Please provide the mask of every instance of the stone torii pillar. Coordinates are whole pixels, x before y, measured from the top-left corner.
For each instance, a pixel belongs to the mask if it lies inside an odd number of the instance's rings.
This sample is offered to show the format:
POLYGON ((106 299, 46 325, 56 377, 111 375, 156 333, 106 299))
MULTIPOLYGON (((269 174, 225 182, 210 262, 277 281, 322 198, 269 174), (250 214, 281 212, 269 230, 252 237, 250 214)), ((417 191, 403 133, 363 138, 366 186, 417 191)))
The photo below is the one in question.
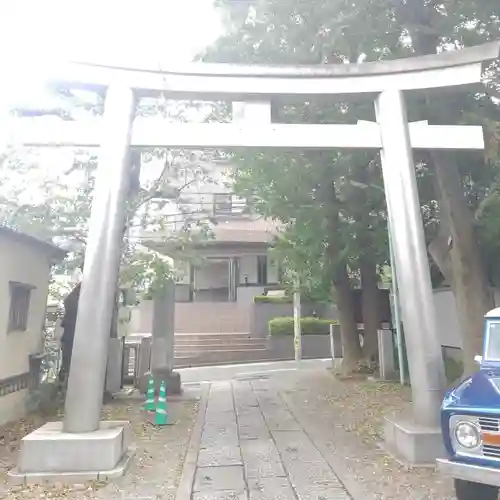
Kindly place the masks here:
POLYGON ((64 432, 81 433, 98 431, 100 424, 100 414, 106 369, 108 342, 115 298, 123 243, 123 230, 126 213, 126 202, 132 166, 128 156, 132 124, 135 112, 135 98, 131 88, 111 85, 108 89, 105 102, 104 123, 110 132, 105 137, 100 150, 99 167, 89 226, 89 231, 75 333, 74 345, 65 406, 64 432))
MULTIPOLYGON (((151 356, 151 371, 155 381, 156 390, 159 390, 159 385, 163 380, 166 384, 167 394, 177 394, 181 393, 181 378, 179 373, 173 371, 174 367, 175 327, 175 284, 174 280, 168 280, 153 297, 152 345, 151 356)), ((144 389, 146 384, 142 383, 144 389)))
POLYGON ((123 233, 128 185, 132 169, 128 156, 132 124, 135 112, 135 97, 131 87, 119 85, 109 85, 106 96, 103 124, 109 131, 103 139, 100 151, 95 192, 93 199, 83 277, 78 310, 72 359, 66 398, 64 422, 47 423, 22 441, 18 469, 10 473, 18 480, 29 476, 32 480, 47 481, 64 481, 67 473, 71 473, 71 481, 81 482, 123 475, 132 454, 129 448, 131 437, 130 423, 126 422, 100 422, 106 369, 109 335, 113 312, 123 240, 123 233))

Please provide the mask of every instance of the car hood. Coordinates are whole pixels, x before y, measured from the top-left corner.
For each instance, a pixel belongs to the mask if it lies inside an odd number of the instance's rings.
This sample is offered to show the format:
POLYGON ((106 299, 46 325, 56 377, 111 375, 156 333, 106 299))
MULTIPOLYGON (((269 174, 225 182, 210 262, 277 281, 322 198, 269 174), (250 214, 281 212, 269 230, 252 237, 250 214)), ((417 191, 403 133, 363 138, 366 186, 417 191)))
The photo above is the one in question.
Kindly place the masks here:
POLYGON ((482 370, 467 378, 447 394, 443 402, 443 409, 464 408, 480 408, 484 410, 497 410, 500 414, 500 369, 494 370, 482 370))

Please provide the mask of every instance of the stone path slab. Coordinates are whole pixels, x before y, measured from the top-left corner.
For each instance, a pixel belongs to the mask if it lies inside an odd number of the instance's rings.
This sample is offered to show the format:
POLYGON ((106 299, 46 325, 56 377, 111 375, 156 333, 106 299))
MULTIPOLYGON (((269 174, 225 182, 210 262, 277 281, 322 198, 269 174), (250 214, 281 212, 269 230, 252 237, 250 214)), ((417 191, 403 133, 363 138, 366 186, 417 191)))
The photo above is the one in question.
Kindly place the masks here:
MULTIPOLYGON (((328 463, 310 439, 270 380, 234 380, 213 383, 209 386, 206 410, 201 417, 201 431, 198 439, 192 440, 190 454, 197 457, 189 500, 351 500, 351 498, 328 463)), ((182 499, 177 495, 177 500, 188 500, 184 491, 182 499)))

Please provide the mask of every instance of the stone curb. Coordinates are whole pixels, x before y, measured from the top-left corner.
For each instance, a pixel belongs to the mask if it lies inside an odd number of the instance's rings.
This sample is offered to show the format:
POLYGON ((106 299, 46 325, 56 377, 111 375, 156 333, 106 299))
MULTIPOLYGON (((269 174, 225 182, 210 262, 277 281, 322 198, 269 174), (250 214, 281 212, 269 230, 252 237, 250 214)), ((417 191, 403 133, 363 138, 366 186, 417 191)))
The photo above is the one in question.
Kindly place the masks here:
POLYGON ((187 500, 191 499, 192 491, 197 465, 197 461, 198 457, 208 401, 210 387, 209 383, 203 385, 197 417, 192 431, 188 449, 185 458, 181 477, 175 498, 177 500, 187 500))

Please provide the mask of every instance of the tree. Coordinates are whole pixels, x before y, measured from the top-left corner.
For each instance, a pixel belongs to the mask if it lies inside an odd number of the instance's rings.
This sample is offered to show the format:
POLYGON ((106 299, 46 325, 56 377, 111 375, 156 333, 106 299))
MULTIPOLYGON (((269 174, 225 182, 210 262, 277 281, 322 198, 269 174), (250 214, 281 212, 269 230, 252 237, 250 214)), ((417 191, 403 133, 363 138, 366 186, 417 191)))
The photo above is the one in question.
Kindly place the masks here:
MULTIPOLYGON (((81 264, 81 256, 86 243, 97 162, 97 156, 91 151, 60 149, 17 150, 11 147, 2 157, 0 163, 0 223, 63 246, 69 250, 69 255, 65 262, 56 269, 57 274, 68 275, 81 264)), ((210 181, 207 154, 203 160, 189 151, 156 149, 132 152, 133 171, 127 209, 127 221, 124 227, 124 237, 125 245, 122 262, 121 282, 150 292, 160 275, 171 276, 173 272, 165 260, 143 246, 138 229, 159 233, 163 244, 170 244, 184 260, 193 254, 195 247, 210 237, 210 214, 202 207, 193 206, 185 194, 186 188, 193 184, 210 181), (144 173, 141 180, 141 165, 144 173)), ((190 109, 186 106, 165 104, 163 100, 146 102, 138 110, 143 114, 161 113, 177 120, 190 109)))
MULTIPOLYGON (((380 323, 378 316, 378 268, 387 262, 387 246, 384 234, 385 210, 380 190, 373 190, 371 184, 381 180, 374 178, 375 169, 367 167, 378 163, 373 155, 364 153, 350 154, 293 154, 255 155, 247 152, 246 160, 238 157, 236 175, 236 191, 254 201, 257 210, 265 216, 278 218, 285 223, 286 233, 278 240, 278 246, 288 258, 288 264, 298 270, 303 282, 332 288, 339 311, 345 354, 344 370, 349 371, 357 364, 362 356, 358 338, 352 296, 352 282, 356 278, 363 283, 365 327, 365 359, 373 358, 377 348, 377 333, 380 323), (356 188, 350 181, 356 181, 367 189, 356 188), (363 199, 367 207, 357 204, 363 199), (382 223, 373 223, 380 218, 382 223)), ((253 62, 264 63, 317 62, 317 54, 302 52, 301 44, 292 45, 265 35, 259 44, 255 39, 261 35, 259 29, 270 21, 266 9, 262 19, 256 16, 253 23, 242 27, 221 41, 205 55, 205 60, 221 62, 253 62)), ((372 118, 373 113, 366 104, 354 107, 345 103, 329 104, 311 101, 304 104, 293 105, 278 103, 272 108, 275 121, 292 123, 303 122, 329 123, 334 122, 349 123, 359 118, 372 118)), ((275 6, 282 11, 289 7, 275 6)))
MULTIPOLYGON (((223 62, 311 64, 360 62, 427 54, 452 47, 461 47, 500 38, 500 15, 498 3, 487 0, 468 2, 457 0, 441 3, 422 0, 392 1, 386 0, 328 1, 318 0, 309 2, 269 0, 255 5, 247 21, 221 39, 207 54, 206 58, 223 62)), ((434 214, 432 227, 435 238, 430 241, 430 251, 439 269, 453 287, 460 321, 463 326, 463 347, 467 371, 473 370, 473 357, 482 344, 482 319, 484 312, 492 306, 488 279, 480 256, 487 254, 477 241, 488 225, 482 217, 494 219, 488 210, 480 212, 479 233, 474 214, 474 203, 468 195, 471 191, 492 199, 485 204, 492 208, 494 204, 497 164, 495 160, 486 193, 480 193, 476 170, 484 168, 484 163, 478 156, 438 152, 433 152, 417 157, 419 169, 424 172, 424 183, 430 191, 423 193, 424 209, 434 214)), ((408 99, 410 120, 428 119, 433 123, 485 123, 498 122, 498 106, 485 94, 473 92, 452 92, 436 100, 429 96, 408 99)), ((312 120, 320 122, 331 113, 331 107, 317 104, 318 114, 302 114, 302 121, 312 120)), ((342 103, 348 117, 365 118, 366 105, 342 103)), ((495 64, 489 73, 494 84, 498 68, 495 64)), ((335 112, 329 119, 343 122, 335 112)), ((370 110, 368 119, 374 119, 370 110)), ((314 101, 308 107, 313 108, 314 101)))
MULTIPOLYGON (((293 275, 298 274, 304 291, 310 296, 323 299, 334 298, 339 311, 344 350, 343 370, 349 372, 356 368, 362 357, 354 311, 352 283, 358 271, 360 261, 368 262, 366 248, 361 248, 356 236, 365 229, 375 234, 365 237, 365 244, 371 239, 373 262, 380 257, 372 246, 379 243, 374 238, 381 227, 368 222, 375 212, 366 206, 367 212, 361 223, 352 215, 352 199, 346 198, 350 191, 358 196, 366 191, 350 186, 350 179, 354 175, 349 158, 340 153, 306 152, 300 154, 287 152, 259 153, 243 152, 232 157, 236 165, 234 190, 247 199, 256 211, 264 216, 279 219, 284 228, 277 238, 275 251, 281 258, 286 268, 294 272, 287 279, 292 282, 293 275)), ((379 325, 372 322, 373 332, 366 330, 365 357, 370 358, 374 353, 373 345, 379 325)), ((376 200, 369 198, 372 188, 367 184, 368 200, 376 205, 376 200)), ((358 154, 358 161, 367 160, 358 154)), ((374 282, 376 294, 378 278, 374 282)), ((375 276, 378 270, 376 264, 374 268, 375 276)))

